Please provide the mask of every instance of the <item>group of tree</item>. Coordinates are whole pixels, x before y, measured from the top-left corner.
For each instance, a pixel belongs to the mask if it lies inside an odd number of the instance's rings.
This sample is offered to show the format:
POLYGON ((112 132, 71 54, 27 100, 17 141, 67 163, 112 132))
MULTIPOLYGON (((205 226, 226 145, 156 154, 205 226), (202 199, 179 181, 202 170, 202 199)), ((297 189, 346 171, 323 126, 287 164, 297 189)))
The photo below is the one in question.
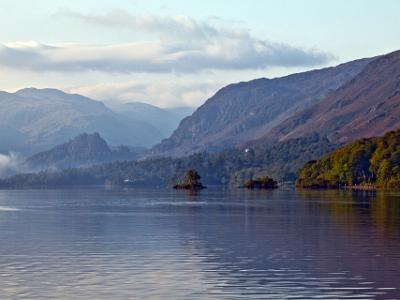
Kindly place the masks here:
POLYGON ((172 186, 181 180, 181 176, 189 169, 194 169, 201 175, 204 185, 224 185, 243 186, 246 180, 267 175, 276 179, 295 180, 298 169, 310 160, 318 158, 336 148, 326 138, 322 138, 317 135, 313 135, 305 138, 294 139, 272 145, 259 143, 255 145, 248 145, 242 148, 234 148, 214 153, 204 152, 181 158, 170 158, 166 157, 139 161, 128 161, 107 163, 87 168, 69 169, 56 172, 43 172, 32 174, 22 174, 0 180, 0 187, 25 187, 58 186, 98 185, 108 184, 117 186, 127 180, 135 185, 142 186, 172 186))
POLYGON ((356 141, 331 153, 316 161, 310 161, 300 170, 296 185, 303 188, 337 188, 345 186, 357 187, 390 188, 400 188, 400 130, 387 132, 383 137, 375 137, 356 141))
POLYGON ((210 153, 204 152, 181 158, 161 158, 139 161, 129 161, 108 163, 86 168, 69 169, 55 172, 43 172, 32 174, 21 174, 0 180, 0 187, 21 187, 102 185, 106 184, 118 185, 127 180, 139 186, 158 186, 173 185, 182 180, 181 175, 191 168, 202 175, 202 179, 206 185, 227 185, 244 186, 247 180, 269 176, 276 179, 293 180, 297 179, 296 186, 306 188, 337 188, 343 186, 368 186, 386 188, 400 188, 400 130, 386 133, 383 137, 377 137, 359 140, 332 152, 335 147, 326 139, 315 135, 304 138, 294 139, 271 146, 259 144, 246 149, 240 148, 229 149, 218 153, 210 153))
POLYGON ((175 185, 174 184, 174 189, 197 190, 200 190, 205 188, 201 182, 200 181, 201 177, 197 171, 193 169, 189 169, 186 173, 186 174, 183 181, 182 182, 175 185))
POLYGON ((278 182, 272 178, 269 177, 269 176, 266 176, 262 177, 254 179, 249 179, 249 180, 245 182, 245 187, 249 189, 274 189, 278 188, 278 182))

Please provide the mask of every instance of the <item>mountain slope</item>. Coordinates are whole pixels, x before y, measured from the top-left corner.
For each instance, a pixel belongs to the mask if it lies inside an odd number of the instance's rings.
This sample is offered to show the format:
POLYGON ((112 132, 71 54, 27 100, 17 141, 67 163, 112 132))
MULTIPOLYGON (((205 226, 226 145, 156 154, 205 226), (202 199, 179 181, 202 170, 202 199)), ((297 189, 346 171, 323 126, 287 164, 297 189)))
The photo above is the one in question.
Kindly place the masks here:
POLYGON ((384 132, 400 128, 400 50, 387 55, 381 56, 368 64, 362 72, 349 82, 317 104, 289 118, 272 130, 266 133, 265 139, 273 139, 284 140, 307 135, 317 131, 320 135, 326 136, 333 142, 338 144, 347 143, 359 138, 381 135, 384 132))
POLYGON ((172 136, 153 148, 148 153, 148 157, 161 156, 180 156, 205 150, 218 150, 261 137, 268 129, 273 127, 293 114, 318 102, 331 91, 335 90, 350 80, 366 66, 372 59, 363 59, 334 67, 311 71, 274 79, 261 79, 230 85, 220 90, 212 97, 191 116, 183 120, 172 136))
POLYGON ((84 133, 65 143, 57 146, 50 150, 38 153, 28 158, 25 162, 23 168, 30 170, 57 169, 61 169, 86 166, 119 160, 131 160, 136 157, 136 153, 131 152, 125 147, 121 147, 116 150, 112 151, 105 140, 97 133, 90 134, 84 133))
POLYGON ((9 128, 15 138, 7 137, 9 141, 4 140, 0 141, 0 148, 4 151, 14 150, 32 154, 50 148, 78 135, 84 132, 98 132, 112 145, 126 144, 132 146, 150 146, 163 138, 156 129, 146 123, 132 119, 128 120, 106 107, 103 103, 75 94, 69 94, 53 89, 35 89, 31 88, 21 90, 15 93, 0 93, 0 128, 9 128))

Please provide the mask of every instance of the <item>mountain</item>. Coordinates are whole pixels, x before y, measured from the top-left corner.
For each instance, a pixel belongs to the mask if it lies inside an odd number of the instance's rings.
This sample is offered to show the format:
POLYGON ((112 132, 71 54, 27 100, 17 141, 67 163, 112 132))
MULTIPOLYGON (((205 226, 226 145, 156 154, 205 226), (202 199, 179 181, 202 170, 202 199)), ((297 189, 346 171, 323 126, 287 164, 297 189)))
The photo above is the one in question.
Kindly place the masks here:
POLYGON ((63 169, 75 167, 80 167, 120 160, 119 161, 136 159, 137 153, 133 152, 127 147, 120 146, 115 150, 111 150, 106 141, 97 133, 90 134, 84 133, 65 143, 57 146, 47 151, 41 152, 30 157, 24 163, 23 169, 34 170, 36 171, 46 169, 63 169))
POLYGON ((0 150, 7 152, 12 150, 32 154, 55 146, 84 132, 98 132, 112 145, 126 144, 130 146, 141 146, 148 147, 160 141, 163 137, 157 129, 147 123, 133 118, 129 119, 113 111, 100 102, 75 94, 69 94, 53 89, 39 89, 29 88, 12 93, 0 92, 0 125, 2 129, 0 145, 0 150))
POLYGON ((171 135, 177 127, 182 119, 192 114, 195 108, 190 107, 186 107, 168 108, 164 109, 148 104, 140 102, 131 102, 127 103, 113 107, 113 110, 124 116, 129 120, 134 120, 149 124, 159 131, 159 135, 165 138, 171 135))
MULTIPOLYGON (((28 136, 15 129, 11 127, 6 124, 1 124, 0 137, 0 154, 3 153, 8 153, 13 150, 17 150, 22 148, 23 147, 25 142, 28 138, 28 136)), ((2 123, 1 121, 0 119, 0 123, 2 123)))
POLYGON ((383 137, 358 140, 348 145, 333 152, 317 161, 310 161, 300 170, 299 177, 296 183, 297 187, 308 188, 337 188, 345 185, 363 187, 400 188, 400 130, 386 133, 383 137))
POLYGON ((181 156, 202 151, 216 151, 262 137, 266 131, 298 112, 313 105, 323 99, 326 95, 342 86, 356 76, 372 59, 362 59, 333 67, 295 74, 281 78, 269 79, 259 79, 230 85, 220 90, 189 117, 183 120, 170 138, 163 140, 160 144, 155 146, 148 152, 146 157, 167 156, 181 156))
MULTIPOLYGON (((237 184, 244 180, 264 175, 291 180, 297 176, 297 171, 306 161, 316 159, 360 136, 368 136, 399 127, 400 105, 400 51, 386 55, 356 61, 330 68, 307 72, 270 80, 263 79, 231 85, 221 90, 190 116, 184 119, 170 137, 145 154, 153 158, 139 161, 117 162, 81 169, 71 169, 53 173, 23 174, 5 179, 0 181, 1 187, 24 186, 99 184, 122 184, 126 179, 137 184, 164 185, 169 182, 176 182, 178 176, 190 168, 196 169, 201 175, 205 184, 237 184)), ((353 184, 369 182, 379 183, 379 176, 384 176, 384 185, 392 186, 398 178, 398 132, 370 146, 362 144, 348 150, 336 161, 325 160, 315 171, 311 162, 311 176, 322 174, 336 174, 340 184, 348 181, 349 171, 356 180, 350 179, 353 184), (376 148, 379 155, 375 156, 376 148)))
POLYGON ((336 144, 344 144, 360 138, 380 135, 384 132, 400 128, 400 50, 377 58, 368 64, 360 73, 347 83, 318 103, 292 116, 265 134, 265 139, 285 140, 308 135, 315 132, 327 137, 336 144))

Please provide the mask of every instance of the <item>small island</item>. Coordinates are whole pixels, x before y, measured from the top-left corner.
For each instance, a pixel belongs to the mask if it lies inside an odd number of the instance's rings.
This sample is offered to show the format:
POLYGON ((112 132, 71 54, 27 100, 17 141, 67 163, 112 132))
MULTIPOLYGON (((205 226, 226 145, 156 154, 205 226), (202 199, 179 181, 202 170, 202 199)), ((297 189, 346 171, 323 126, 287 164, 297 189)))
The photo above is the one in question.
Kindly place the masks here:
POLYGON ((185 190, 200 190, 206 188, 200 181, 201 177, 196 170, 192 169, 189 169, 186 173, 186 174, 182 183, 177 184, 173 187, 174 189, 185 190))
POLYGON ((278 188, 278 182, 268 176, 264 176, 259 178, 253 179, 246 181, 244 187, 248 189, 274 189, 278 188))

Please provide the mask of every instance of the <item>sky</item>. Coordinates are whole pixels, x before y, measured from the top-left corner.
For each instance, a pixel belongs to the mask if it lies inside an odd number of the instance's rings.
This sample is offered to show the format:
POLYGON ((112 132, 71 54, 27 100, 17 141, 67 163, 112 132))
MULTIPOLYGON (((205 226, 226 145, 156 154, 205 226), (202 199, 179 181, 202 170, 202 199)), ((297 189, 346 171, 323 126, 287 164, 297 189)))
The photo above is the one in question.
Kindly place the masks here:
POLYGON ((12 92, 25 87, 54 88, 85 95, 112 104, 140 101, 163 107, 198 106, 202 104, 220 88, 231 83, 263 77, 274 78, 297 72, 330 66, 360 58, 379 55, 400 49, 400 1, 396 0, 248 0, 244 1, 224 0, 183 1, 173 0, 82 0, 78 1, 54 0, 0 0, 0 90, 12 92))

